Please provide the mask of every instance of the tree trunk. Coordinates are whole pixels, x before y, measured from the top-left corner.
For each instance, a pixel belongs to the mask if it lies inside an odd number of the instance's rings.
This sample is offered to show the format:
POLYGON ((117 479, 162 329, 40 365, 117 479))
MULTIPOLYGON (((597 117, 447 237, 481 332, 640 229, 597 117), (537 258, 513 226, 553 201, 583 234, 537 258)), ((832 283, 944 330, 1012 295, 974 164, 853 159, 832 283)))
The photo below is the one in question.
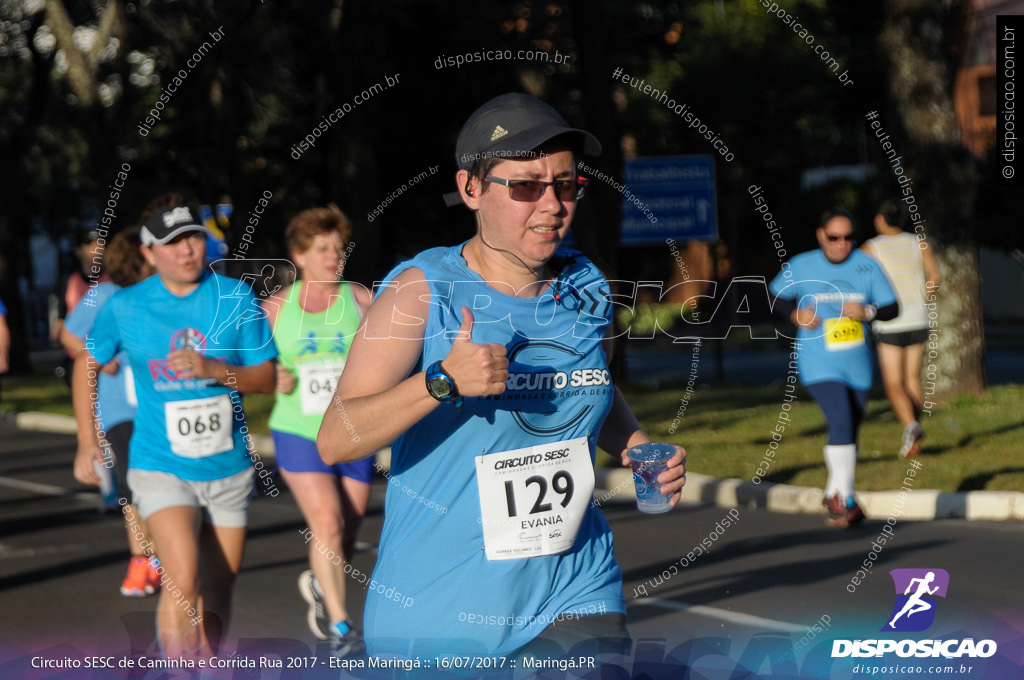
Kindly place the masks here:
POLYGON ((932 247, 944 279, 937 291, 928 297, 932 327, 922 369, 926 399, 938 407, 957 394, 979 395, 985 388, 984 341, 978 250, 973 235, 973 209, 978 180, 974 162, 962 145, 952 96, 955 67, 949 56, 946 3, 941 0, 891 0, 887 3, 886 24, 881 39, 889 61, 889 88, 896 110, 882 125, 891 133, 911 184, 927 244, 932 247))

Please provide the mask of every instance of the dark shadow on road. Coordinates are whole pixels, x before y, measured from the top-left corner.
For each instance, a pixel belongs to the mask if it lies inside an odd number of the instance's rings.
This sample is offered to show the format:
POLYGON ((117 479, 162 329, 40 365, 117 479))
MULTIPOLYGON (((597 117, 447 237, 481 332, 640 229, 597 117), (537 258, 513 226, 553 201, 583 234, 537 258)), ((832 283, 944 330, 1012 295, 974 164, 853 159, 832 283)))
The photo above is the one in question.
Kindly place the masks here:
MULTIPOLYGON (((855 532, 822 531, 793 534, 788 537, 774 537, 769 540, 742 541, 732 544, 728 548, 705 554, 653 589, 647 579, 660 577, 672 562, 663 562, 632 570, 623 577, 628 584, 637 581, 647 585, 647 595, 664 600, 684 601, 688 604, 713 606, 725 597, 731 599, 762 591, 767 587, 797 587, 830 579, 843 574, 853 576, 864 557, 865 537, 873 536, 876 529, 870 524, 855 532), (806 542, 848 544, 851 550, 830 558, 758 568, 738 574, 723 576, 715 567, 731 559, 806 542), (696 573, 708 574, 705 578, 695 579, 691 577, 696 573), (698 586, 713 581, 714 585, 698 586)), ((887 549, 885 559, 895 561, 920 551, 942 547, 947 541, 928 541, 887 549)), ((635 622, 664 615, 664 611, 642 607, 630 612, 630 621, 635 622)))

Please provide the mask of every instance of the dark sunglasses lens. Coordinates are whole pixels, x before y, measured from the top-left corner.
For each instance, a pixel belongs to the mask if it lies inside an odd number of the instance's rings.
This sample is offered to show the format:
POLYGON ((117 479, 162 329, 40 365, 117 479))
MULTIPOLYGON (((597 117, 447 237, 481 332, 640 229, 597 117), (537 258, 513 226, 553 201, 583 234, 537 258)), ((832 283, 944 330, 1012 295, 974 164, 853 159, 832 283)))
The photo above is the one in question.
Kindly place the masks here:
POLYGON ((564 201, 571 201, 577 199, 579 187, 576 180, 562 180, 560 181, 556 181, 555 188, 559 200, 564 201))
MULTIPOLYGON (((515 201, 531 202, 539 200, 547 189, 548 184, 543 182, 530 180, 509 182, 510 196, 515 201)), ((576 180, 559 180, 553 183, 556 196, 560 201, 571 201, 577 199, 582 193, 584 185, 576 180)))
POLYGON ((539 199, 545 187, 539 182, 526 180, 524 181, 516 181, 509 184, 511 198, 516 201, 522 201, 526 202, 535 201, 539 199))

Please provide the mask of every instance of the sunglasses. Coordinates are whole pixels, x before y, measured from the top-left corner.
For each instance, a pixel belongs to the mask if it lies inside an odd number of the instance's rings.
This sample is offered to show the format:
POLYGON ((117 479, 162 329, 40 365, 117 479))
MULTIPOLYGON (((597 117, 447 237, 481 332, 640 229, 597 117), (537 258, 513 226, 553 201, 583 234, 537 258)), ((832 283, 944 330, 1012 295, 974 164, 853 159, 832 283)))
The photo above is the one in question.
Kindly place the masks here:
POLYGON ((512 200, 519 202, 536 202, 542 197, 549 186, 553 186, 557 200, 568 202, 578 200, 582 198, 589 180, 580 176, 575 179, 564 179, 547 182, 536 180, 512 180, 499 178, 492 176, 485 176, 482 180, 507 186, 509 190, 509 195, 512 200))
POLYGON ((834 242, 841 240, 849 242, 854 242, 855 238, 852 234, 848 235, 838 235, 826 234, 827 241, 834 242))

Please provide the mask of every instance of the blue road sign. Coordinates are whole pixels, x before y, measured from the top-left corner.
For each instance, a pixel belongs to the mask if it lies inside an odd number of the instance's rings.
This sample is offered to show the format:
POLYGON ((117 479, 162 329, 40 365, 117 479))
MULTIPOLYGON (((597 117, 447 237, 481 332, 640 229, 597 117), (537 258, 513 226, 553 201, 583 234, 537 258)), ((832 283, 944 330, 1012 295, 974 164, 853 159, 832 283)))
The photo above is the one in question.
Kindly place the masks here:
POLYGON ((718 239, 716 192, 714 162, 712 155, 690 155, 666 157, 642 157, 626 162, 623 184, 634 197, 624 200, 621 234, 621 244, 636 245, 664 242, 668 237, 678 241, 693 240, 714 240, 718 239))

